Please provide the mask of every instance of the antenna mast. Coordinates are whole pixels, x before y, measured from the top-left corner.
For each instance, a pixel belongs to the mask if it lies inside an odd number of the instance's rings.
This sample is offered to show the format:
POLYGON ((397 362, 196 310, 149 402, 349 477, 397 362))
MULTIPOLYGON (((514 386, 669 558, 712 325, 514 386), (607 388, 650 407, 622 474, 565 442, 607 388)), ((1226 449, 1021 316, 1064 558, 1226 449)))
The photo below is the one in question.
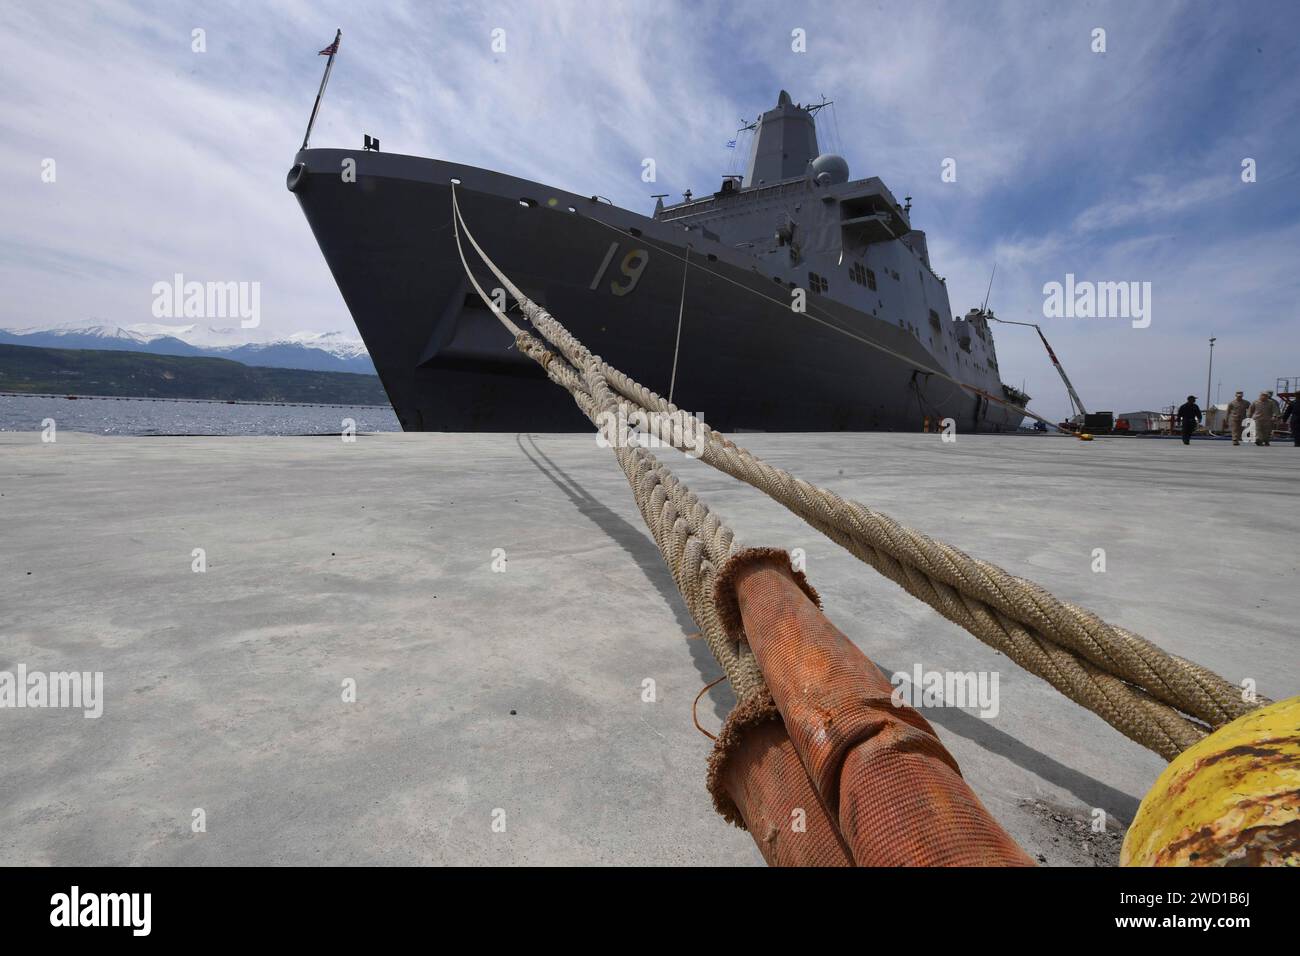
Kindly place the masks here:
POLYGON ((996 274, 996 263, 995 261, 990 278, 990 280, 983 305, 981 309, 982 312, 987 312, 987 307, 995 274, 996 274))

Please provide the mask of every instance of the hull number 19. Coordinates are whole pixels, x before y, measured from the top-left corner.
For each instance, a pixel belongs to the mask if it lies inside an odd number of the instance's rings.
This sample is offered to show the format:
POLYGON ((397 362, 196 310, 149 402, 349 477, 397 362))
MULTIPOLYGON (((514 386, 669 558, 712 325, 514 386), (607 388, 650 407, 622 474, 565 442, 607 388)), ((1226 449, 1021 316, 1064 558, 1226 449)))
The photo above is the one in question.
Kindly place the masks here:
MULTIPOLYGON (((613 279, 609 285, 610 291, 617 296, 627 295, 634 290, 648 263, 648 251, 641 249, 633 249, 624 256, 619 265, 621 276, 613 279)), ((619 250, 619 242, 612 242, 588 288, 593 291, 597 289, 619 250)))

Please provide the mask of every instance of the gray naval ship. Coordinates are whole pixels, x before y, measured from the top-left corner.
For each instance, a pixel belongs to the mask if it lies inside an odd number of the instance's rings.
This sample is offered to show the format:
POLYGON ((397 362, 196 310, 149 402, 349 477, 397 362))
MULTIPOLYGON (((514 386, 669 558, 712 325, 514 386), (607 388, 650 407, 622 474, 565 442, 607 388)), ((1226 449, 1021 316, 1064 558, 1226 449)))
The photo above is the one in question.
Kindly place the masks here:
MULTIPOLYGON (((723 178, 718 191, 666 206, 660 197, 651 218, 618 207, 598 196, 584 196, 504 174, 440 160, 363 150, 303 148, 287 178, 361 334, 400 422, 407 431, 573 431, 591 427, 569 397, 524 356, 477 296, 465 275, 452 230, 452 183, 467 227, 504 273, 607 361, 722 431, 922 430, 951 417, 959 431, 1017 429, 1028 397, 1001 381, 990 325, 982 309, 952 318, 945 282, 931 267, 925 234, 910 223, 910 204, 900 204, 878 177, 852 180, 844 158, 819 151, 813 107, 799 106, 782 90, 776 105, 755 121, 745 176, 723 178)), ((499 285, 470 252, 471 266, 484 289, 499 285)))

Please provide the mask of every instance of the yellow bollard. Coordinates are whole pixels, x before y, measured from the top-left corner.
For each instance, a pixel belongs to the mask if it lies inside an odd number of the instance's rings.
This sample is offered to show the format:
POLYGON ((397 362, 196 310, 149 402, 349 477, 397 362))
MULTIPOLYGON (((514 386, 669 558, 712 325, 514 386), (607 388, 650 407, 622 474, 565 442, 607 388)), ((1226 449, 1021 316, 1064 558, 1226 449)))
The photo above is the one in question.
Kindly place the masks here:
POLYGON ((1300 699, 1299 695, 1254 711, 1225 725, 1174 759, 1144 798, 1124 840, 1119 863, 1128 866, 1300 866, 1300 699))

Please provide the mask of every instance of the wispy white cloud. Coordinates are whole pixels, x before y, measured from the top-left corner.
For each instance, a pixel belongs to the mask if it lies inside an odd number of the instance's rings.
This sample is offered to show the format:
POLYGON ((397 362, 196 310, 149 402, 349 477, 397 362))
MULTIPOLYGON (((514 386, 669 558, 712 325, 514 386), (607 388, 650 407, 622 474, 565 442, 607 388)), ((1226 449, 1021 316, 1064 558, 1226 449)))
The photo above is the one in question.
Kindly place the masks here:
MULTIPOLYGON (((1076 234, 1112 229, 1137 224, 1158 227, 1169 218, 1197 206, 1213 207, 1230 203, 1233 191, 1242 184, 1234 169, 1198 178, 1176 178, 1162 174, 1150 174, 1139 176, 1131 189, 1118 184, 1115 193, 1086 208, 1074 219, 1073 230, 1076 234)), ((1223 210, 1214 208, 1215 213, 1222 214, 1223 210)))

